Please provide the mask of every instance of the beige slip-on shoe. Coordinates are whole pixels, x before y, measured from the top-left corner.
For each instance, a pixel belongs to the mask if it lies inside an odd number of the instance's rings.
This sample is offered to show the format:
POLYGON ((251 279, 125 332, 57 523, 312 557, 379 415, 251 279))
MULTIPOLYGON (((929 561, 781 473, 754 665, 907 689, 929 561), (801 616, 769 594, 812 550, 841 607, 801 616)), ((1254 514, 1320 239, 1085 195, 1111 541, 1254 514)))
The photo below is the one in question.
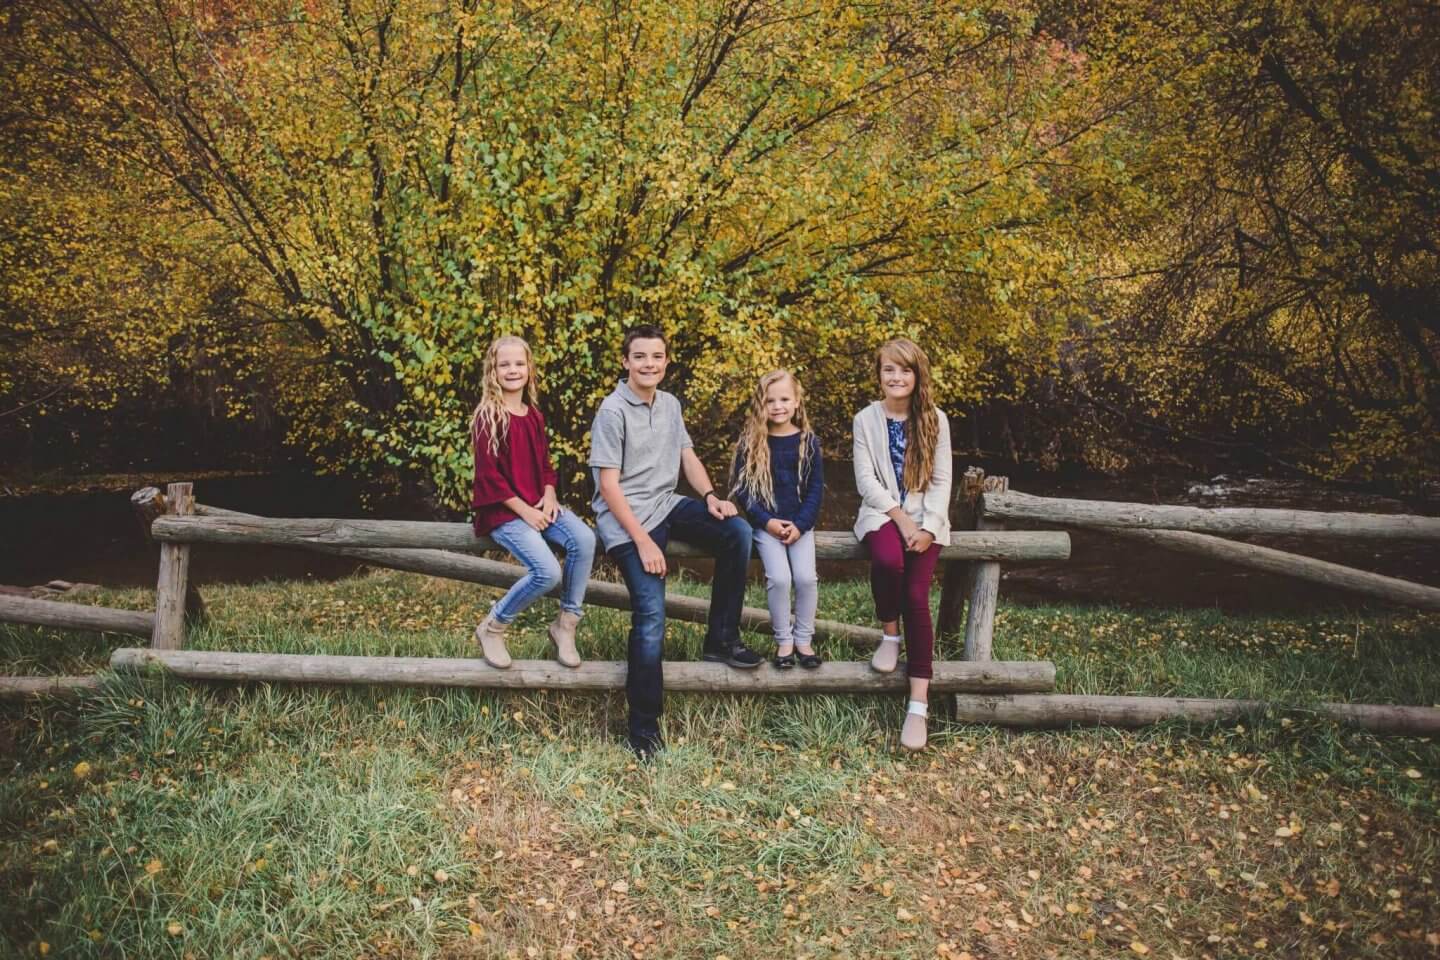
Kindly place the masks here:
POLYGON ((900 637, 890 638, 882 635, 882 639, 871 660, 871 669, 881 673, 893 673, 897 666, 900 647, 900 637))
POLYGON ((928 705, 923 702, 910 700, 900 736, 900 745, 909 751, 918 751, 924 749, 927 743, 928 735, 927 727, 928 705))

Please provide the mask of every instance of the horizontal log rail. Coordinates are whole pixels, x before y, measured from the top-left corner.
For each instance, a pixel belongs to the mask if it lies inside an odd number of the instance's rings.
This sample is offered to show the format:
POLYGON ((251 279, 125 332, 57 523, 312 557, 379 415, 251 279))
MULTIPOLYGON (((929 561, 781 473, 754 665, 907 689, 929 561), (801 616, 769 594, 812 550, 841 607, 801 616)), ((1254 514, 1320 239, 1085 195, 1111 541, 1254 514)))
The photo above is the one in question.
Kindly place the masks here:
POLYGON ((1107 528, 1104 533, 1271 573, 1289 576, 1423 610, 1440 611, 1440 588, 1361 570, 1276 549, 1193 532, 1107 528))
POLYGON ((1440 735, 1440 709, 1425 707, 1332 703, 1321 703, 1309 708, 1287 707, 1256 700, 1049 694, 1031 694, 1000 696, 955 695, 957 720, 1023 728, 1054 728, 1079 725, 1136 728, 1174 719, 1197 723, 1230 722, 1255 716, 1271 710, 1283 713, 1318 715, 1375 733, 1420 736, 1440 735))
MULTIPOLYGON (((500 549, 489 537, 477 537, 469 524, 417 521, 336 519, 271 518, 197 510, 197 516, 160 516, 150 525, 153 538, 168 543, 253 544, 301 547, 324 547, 434 549, 471 553, 500 549)), ((939 556, 943 560, 995 560, 1009 563, 1069 559, 1070 537, 1063 531, 955 531, 939 556)), ((849 531, 816 531, 816 556, 824 560, 851 560, 868 558, 868 553, 849 531)), ((671 557, 706 557, 703 550, 672 540, 666 551, 671 557)))
POLYGON ((1313 511, 1266 508, 1210 508, 1041 497, 1013 491, 983 493, 980 507, 985 516, 1006 520, 1020 520, 1069 526, 1165 529, 1236 536, 1259 535, 1315 536, 1341 538, 1440 540, 1440 517, 1313 511))
MULTIPOLYGON (((445 550, 425 549, 389 549, 341 547, 307 542, 301 549, 348 557, 373 565, 507 589, 527 572, 518 565, 445 550)), ((864 644, 878 644, 881 634, 878 629, 821 619, 815 622, 816 640, 845 639, 864 644)), ((587 582, 586 604, 622 610, 630 610, 630 594, 623 584, 592 579, 587 582)), ((710 602, 706 599, 667 592, 665 603, 667 617, 687 622, 704 623, 707 619, 710 602)), ((771 631, 771 620, 767 609, 745 606, 741 612, 741 627, 763 633, 771 631)), ((233 518, 250 518, 254 516, 197 503, 195 510, 198 515, 233 518)), ((558 598, 562 590, 558 586, 547 595, 558 598)))
POLYGON ((0 621, 64 629, 121 633, 149 638, 152 633, 155 619, 154 612, 124 610, 60 601, 52 601, 0 594, 0 621))
POLYGON ((45 697, 68 698, 95 691, 99 688, 99 678, 92 675, 74 676, 0 676, 0 701, 11 701, 45 697))
MULTIPOLYGON (((497 670, 478 659, 286 654, 120 648, 111 653, 111 667, 117 671, 142 670, 157 665, 182 678, 191 680, 458 687, 500 689, 543 689, 585 691, 617 691, 624 690, 628 665, 620 661, 588 661, 573 670, 547 660, 519 660, 506 670, 497 670)), ((673 660, 664 664, 664 686, 668 692, 763 694, 899 693, 909 688, 903 671, 880 675, 863 662, 830 662, 817 671, 777 670, 767 665, 743 672, 721 664, 673 660)), ((1054 689, 1054 664, 1044 661, 948 662, 935 662, 932 692, 1028 692, 1054 689)))

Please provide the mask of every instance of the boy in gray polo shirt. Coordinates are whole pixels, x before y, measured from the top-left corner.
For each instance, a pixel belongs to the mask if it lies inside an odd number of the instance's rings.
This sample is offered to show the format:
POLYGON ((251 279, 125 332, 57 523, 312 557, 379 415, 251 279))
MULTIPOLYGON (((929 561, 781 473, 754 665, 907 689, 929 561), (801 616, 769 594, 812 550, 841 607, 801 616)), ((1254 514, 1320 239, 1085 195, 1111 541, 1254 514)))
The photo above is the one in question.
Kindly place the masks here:
POLYGON ((663 709, 662 659, 665 622, 664 596, 667 567, 664 550, 670 536, 699 546, 716 559, 703 659, 745 669, 757 667, 762 659, 740 642, 739 622, 751 546, 751 529, 733 504, 718 497, 685 427, 679 401, 658 388, 668 364, 667 342, 660 328, 644 324, 626 332, 622 363, 628 375, 602 403, 593 423, 589 464, 594 472, 596 527, 606 550, 620 568, 630 594, 632 615, 628 646, 627 691, 630 745, 643 760, 664 746, 657 723, 663 709), (691 487, 704 492, 699 500, 675 493, 682 468, 691 487))

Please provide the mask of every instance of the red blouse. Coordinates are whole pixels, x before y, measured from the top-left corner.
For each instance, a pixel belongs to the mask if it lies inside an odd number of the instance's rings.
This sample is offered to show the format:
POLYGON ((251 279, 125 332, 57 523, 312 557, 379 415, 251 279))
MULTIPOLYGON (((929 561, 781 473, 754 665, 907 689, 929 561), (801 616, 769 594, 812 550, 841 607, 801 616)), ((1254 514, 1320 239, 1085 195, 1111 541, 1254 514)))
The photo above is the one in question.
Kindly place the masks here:
POLYGON ((490 454, 489 436, 481 425, 474 436, 475 464, 472 505, 475 509, 473 525, 477 536, 487 535, 498 526, 517 518, 517 514, 503 504, 505 500, 515 496, 531 505, 538 505, 546 485, 557 485, 557 475, 550 461, 543 416, 533 405, 524 416, 510 414, 508 431, 496 457, 490 454))

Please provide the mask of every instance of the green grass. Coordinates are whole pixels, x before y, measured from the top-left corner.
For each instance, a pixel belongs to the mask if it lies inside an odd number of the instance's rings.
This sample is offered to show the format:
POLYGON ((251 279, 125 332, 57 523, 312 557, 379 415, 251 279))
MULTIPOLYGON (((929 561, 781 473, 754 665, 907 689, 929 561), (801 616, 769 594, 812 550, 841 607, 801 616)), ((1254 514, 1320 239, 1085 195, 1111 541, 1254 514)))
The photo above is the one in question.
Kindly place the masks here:
MULTIPOLYGON (((760 956, 1129 956, 1136 942, 1155 956, 1433 956, 1440 934, 1436 891, 1440 750, 1428 739, 1375 737, 1302 716, 1227 727, 1021 733, 935 722, 932 749, 912 758, 893 751, 902 704, 895 698, 670 696, 665 724, 671 747, 653 767, 639 768, 619 742, 625 705, 618 695, 181 684, 157 676, 107 676, 99 697, 8 706, 0 714, 0 902, 0 955, 101 957, 760 956)), ((1256 697, 1296 705, 1325 699, 1424 704, 1440 700, 1440 619, 1424 615, 1237 618, 1211 613, 1002 606, 997 625, 996 657, 1054 659, 1062 691, 1256 697)), ((211 621, 188 640, 197 649, 471 656, 468 633, 494 591, 388 572, 336 582, 207 588, 211 621)), ((3 673, 81 673, 99 669, 123 638, 0 626, 3 673)), ((581 628, 583 654, 620 659, 627 615, 596 609, 581 628)), ((821 616, 867 622, 864 584, 825 584, 821 616)), ((542 657, 549 602, 523 616, 513 653, 542 657)), ((696 657, 702 628, 672 623, 668 656, 696 657)), ((95 603, 142 608, 152 601, 143 590, 96 595, 95 603)), ((834 644, 827 656, 860 658, 867 652, 834 644)))

